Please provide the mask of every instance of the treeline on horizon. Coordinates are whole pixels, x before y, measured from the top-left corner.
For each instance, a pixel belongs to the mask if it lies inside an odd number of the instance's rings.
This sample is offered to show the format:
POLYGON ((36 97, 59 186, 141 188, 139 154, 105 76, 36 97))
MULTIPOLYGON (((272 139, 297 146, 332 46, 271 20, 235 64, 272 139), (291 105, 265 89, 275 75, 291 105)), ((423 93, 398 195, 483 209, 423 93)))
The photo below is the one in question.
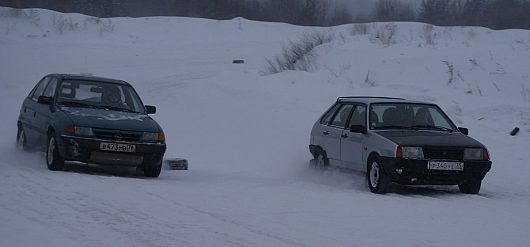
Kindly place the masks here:
POLYGON ((269 0, 265 1, 245 0, 129 0, 0 0, 0 6, 20 8, 44 8, 68 13, 72 12, 101 17, 114 17, 125 16, 134 17, 157 16, 173 16, 198 17, 216 19, 231 19, 237 17, 242 17, 253 20, 276 22, 284 22, 298 25, 317 26, 330 26, 349 23, 386 21, 418 21, 440 26, 481 26, 496 29, 511 29, 515 28, 530 29, 530 1, 524 0, 423 0, 419 8, 413 6, 400 0, 377 0, 373 9, 362 14, 353 14, 347 6, 331 4, 326 0, 269 0))

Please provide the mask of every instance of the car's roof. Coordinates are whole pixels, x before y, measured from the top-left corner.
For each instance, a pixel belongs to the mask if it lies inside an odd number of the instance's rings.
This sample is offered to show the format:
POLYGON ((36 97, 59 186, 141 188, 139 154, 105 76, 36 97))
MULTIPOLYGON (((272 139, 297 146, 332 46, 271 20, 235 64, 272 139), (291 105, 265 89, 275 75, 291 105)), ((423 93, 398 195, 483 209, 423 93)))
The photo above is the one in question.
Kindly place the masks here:
POLYGON ((379 103, 408 103, 427 104, 434 104, 432 103, 424 102, 420 101, 408 100, 403 98, 391 97, 366 96, 349 96, 347 97, 339 97, 337 98, 337 102, 352 102, 368 104, 379 103))
POLYGON ((79 80, 92 81, 105 82, 119 84, 123 85, 127 85, 129 86, 130 84, 122 80, 113 79, 109 78, 99 77, 88 74, 51 74, 48 76, 54 76, 59 78, 63 80, 79 80))

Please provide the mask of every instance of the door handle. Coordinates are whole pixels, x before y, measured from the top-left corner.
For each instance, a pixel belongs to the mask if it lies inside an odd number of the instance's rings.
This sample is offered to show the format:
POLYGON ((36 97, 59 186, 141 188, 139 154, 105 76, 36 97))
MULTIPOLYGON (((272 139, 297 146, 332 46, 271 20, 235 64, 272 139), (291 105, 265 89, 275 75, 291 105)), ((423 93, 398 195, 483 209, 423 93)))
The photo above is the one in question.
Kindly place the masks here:
POLYGON ((324 131, 323 134, 325 135, 329 135, 331 133, 328 131, 324 131))
POLYGON ((344 138, 348 138, 348 135, 346 134, 342 134, 341 137, 344 138))
POLYGON ((36 117, 36 112, 34 112, 33 117, 36 117))

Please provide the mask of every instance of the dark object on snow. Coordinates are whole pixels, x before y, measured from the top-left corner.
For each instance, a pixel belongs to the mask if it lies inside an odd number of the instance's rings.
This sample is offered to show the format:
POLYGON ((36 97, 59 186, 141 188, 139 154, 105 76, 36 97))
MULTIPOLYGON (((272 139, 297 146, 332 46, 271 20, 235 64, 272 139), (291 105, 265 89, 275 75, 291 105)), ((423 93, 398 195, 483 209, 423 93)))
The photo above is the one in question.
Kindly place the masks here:
POLYGON ((512 136, 518 135, 516 134, 521 130, 517 127, 515 127, 510 133, 511 137, 512 136))
POLYGON ((246 62, 243 60, 233 60, 233 63, 236 64, 243 64, 246 62))
POLYGON ((166 160, 168 169, 173 170, 188 170, 188 161, 185 159, 176 158, 174 159, 170 159, 166 160))

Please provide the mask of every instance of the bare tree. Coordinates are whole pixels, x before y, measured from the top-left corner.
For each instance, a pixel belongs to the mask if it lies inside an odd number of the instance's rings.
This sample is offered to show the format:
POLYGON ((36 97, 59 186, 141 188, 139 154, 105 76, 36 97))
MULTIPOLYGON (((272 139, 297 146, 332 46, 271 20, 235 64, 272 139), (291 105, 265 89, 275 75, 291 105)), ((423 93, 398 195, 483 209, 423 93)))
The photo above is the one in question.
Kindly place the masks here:
POLYGON ((45 8, 65 12, 75 12, 100 17, 127 16, 135 17, 148 16, 181 16, 202 17, 216 19, 229 19, 240 16, 250 19, 265 21, 285 22, 295 24, 320 26, 341 24, 351 22, 392 21, 419 21, 437 25, 463 25, 484 26, 496 29, 519 28, 530 29, 530 0, 423 0, 417 14, 410 5, 403 0, 377 0, 373 11, 369 14, 357 14, 353 16, 351 12, 343 6, 330 7, 329 0, 192 0, 76 0, 0 0, 0 6, 20 8, 45 8))
POLYGON ((337 5, 334 9, 334 11, 329 14, 325 23, 326 26, 332 26, 350 23, 354 22, 353 17, 350 11, 343 5, 337 5))
POLYGON ((419 20, 425 22, 430 23, 436 25, 443 25, 447 23, 447 19, 449 15, 450 9, 451 0, 423 0, 420 7, 419 20))
POLYGON ((462 21, 467 25, 476 26, 480 25, 481 20, 484 18, 484 12, 486 4, 486 0, 469 0, 464 3, 462 14, 462 21))
POLYGON ((415 14, 410 4, 405 4, 398 0, 378 0, 374 8, 373 13, 374 17, 379 21, 413 21, 415 18, 415 14))

